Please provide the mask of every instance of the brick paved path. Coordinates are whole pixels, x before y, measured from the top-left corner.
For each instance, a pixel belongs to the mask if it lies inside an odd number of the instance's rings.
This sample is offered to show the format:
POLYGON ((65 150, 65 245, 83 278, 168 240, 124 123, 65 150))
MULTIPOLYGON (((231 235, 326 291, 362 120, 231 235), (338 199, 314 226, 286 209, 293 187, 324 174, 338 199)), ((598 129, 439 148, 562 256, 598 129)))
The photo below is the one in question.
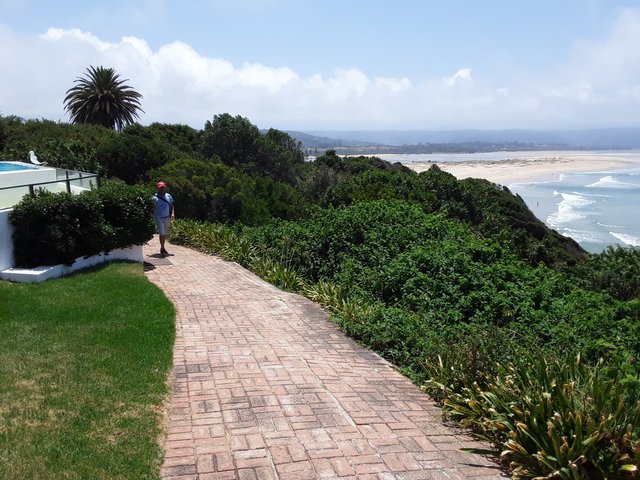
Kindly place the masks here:
POLYGON ((238 265, 182 247, 166 245, 172 256, 162 259, 157 257, 157 238, 144 247, 147 277, 162 289, 177 308, 177 335, 174 349, 173 392, 162 477, 170 480, 355 478, 362 479, 500 479, 500 472, 487 459, 458 449, 479 444, 442 423, 439 409, 427 396, 380 357, 340 333, 320 308, 303 297, 278 290, 238 265))

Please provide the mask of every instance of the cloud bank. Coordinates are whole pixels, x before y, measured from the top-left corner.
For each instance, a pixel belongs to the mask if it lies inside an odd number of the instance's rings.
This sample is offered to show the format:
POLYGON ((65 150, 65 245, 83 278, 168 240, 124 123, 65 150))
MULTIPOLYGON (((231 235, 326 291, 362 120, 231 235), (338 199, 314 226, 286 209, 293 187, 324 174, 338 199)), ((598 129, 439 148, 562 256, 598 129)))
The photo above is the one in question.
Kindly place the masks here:
POLYGON ((576 43, 572 56, 542 72, 518 72, 511 80, 491 77, 482 64, 463 65, 445 77, 439 76, 419 81, 408 78, 373 77, 357 68, 336 68, 330 76, 314 75, 303 77, 290 67, 247 63, 236 65, 225 59, 205 56, 186 43, 172 42, 153 51, 144 39, 125 36, 115 43, 106 42, 86 31, 52 28, 38 36, 23 36, 0 24, 0 114, 68 121, 63 105, 65 93, 90 65, 112 67, 143 95, 141 123, 159 122, 188 124, 200 128, 216 114, 224 112, 247 117, 257 126, 287 129, 326 129, 561 128, 638 126, 640 103, 640 27, 640 8, 621 11, 597 42, 576 43))

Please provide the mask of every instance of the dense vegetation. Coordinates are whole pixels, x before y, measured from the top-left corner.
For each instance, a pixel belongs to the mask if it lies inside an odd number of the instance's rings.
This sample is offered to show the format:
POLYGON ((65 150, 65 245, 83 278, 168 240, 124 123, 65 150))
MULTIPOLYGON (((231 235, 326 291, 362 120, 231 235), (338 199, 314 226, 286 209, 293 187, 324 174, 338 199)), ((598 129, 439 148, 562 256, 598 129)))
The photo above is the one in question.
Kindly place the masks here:
POLYGON ((64 192, 54 193, 39 189, 33 197, 27 196, 10 212, 9 219, 13 225, 14 256, 16 266, 28 268, 43 265, 72 264, 77 258, 90 256, 120 248, 141 245, 152 238, 155 228, 152 217, 153 213, 153 203, 145 188, 127 186, 122 181, 111 180, 98 189, 81 193, 77 195, 64 192))
POLYGON ((262 134, 248 119, 219 114, 200 131, 181 125, 126 126, 120 133, 95 127, 0 117, 4 159, 35 149, 40 157, 51 164, 92 159, 101 175, 149 187, 160 178, 168 183, 182 219, 174 225, 170 239, 240 262, 283 288, 298 291, 327 306, 342 329, 398 365, 453 414, 495 443, 507 468, 521 477, 578 478, 636 478, 640 454, 640 377, 637 356, 640 351, 640 251, 615 247, 599 255, 588 255, 579 245, 544 226, 518 197, 505 188, 477 178, 460 181, 436 167, 420 174, 374 157, 344 158, 329 150, 311 162, 304 162, 300 144, 276 129, 262 134), (57 145, 66 137, 87 154, 57 158, 57 145))

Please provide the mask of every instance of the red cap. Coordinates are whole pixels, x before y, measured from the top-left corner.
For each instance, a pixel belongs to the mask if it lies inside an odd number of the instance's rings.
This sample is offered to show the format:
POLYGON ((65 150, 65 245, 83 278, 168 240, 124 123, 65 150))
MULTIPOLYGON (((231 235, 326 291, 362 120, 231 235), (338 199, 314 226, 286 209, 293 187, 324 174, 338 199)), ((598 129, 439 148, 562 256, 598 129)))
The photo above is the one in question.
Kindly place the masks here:
POLYGON ((157 186, 158 190, 160 188, 166 187, 166 186, 165 182, 159 181, 161 182, 158 182, 156 186, 157 186))

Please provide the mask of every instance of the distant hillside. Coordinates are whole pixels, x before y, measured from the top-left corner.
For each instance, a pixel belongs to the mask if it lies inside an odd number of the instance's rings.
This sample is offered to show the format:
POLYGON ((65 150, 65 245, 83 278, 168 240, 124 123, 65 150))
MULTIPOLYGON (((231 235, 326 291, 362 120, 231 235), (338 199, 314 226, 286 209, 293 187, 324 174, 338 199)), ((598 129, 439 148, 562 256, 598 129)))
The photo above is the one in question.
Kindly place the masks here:
POLYGON ((392 130, 370 131, 325 131, 287 132, 303 143, 306 148, 330 148, 340 146, 371 146, 376 145, 397 146, 435 143, 440 144, 478 143, 491 144, 520 143, 543 148, 555 147, 562 148, 607 149, 640 149, 640 128, 611 128, 609 129, 593 129, 558 131, 514 130, 456 130, 446 131, 392 130))
MULTIPOLYGON (((286 131, 293 138, 301 142, 306 149, 314 148, 323 149, 346 146, 353 146, 353 140, 342 139, 338 137, 331 138, 326 136, 321 136, 295 131, 286 131)), ((378 143, 363 141, 357 141, 357 145, 368 146, 380 145, 378 143)))

